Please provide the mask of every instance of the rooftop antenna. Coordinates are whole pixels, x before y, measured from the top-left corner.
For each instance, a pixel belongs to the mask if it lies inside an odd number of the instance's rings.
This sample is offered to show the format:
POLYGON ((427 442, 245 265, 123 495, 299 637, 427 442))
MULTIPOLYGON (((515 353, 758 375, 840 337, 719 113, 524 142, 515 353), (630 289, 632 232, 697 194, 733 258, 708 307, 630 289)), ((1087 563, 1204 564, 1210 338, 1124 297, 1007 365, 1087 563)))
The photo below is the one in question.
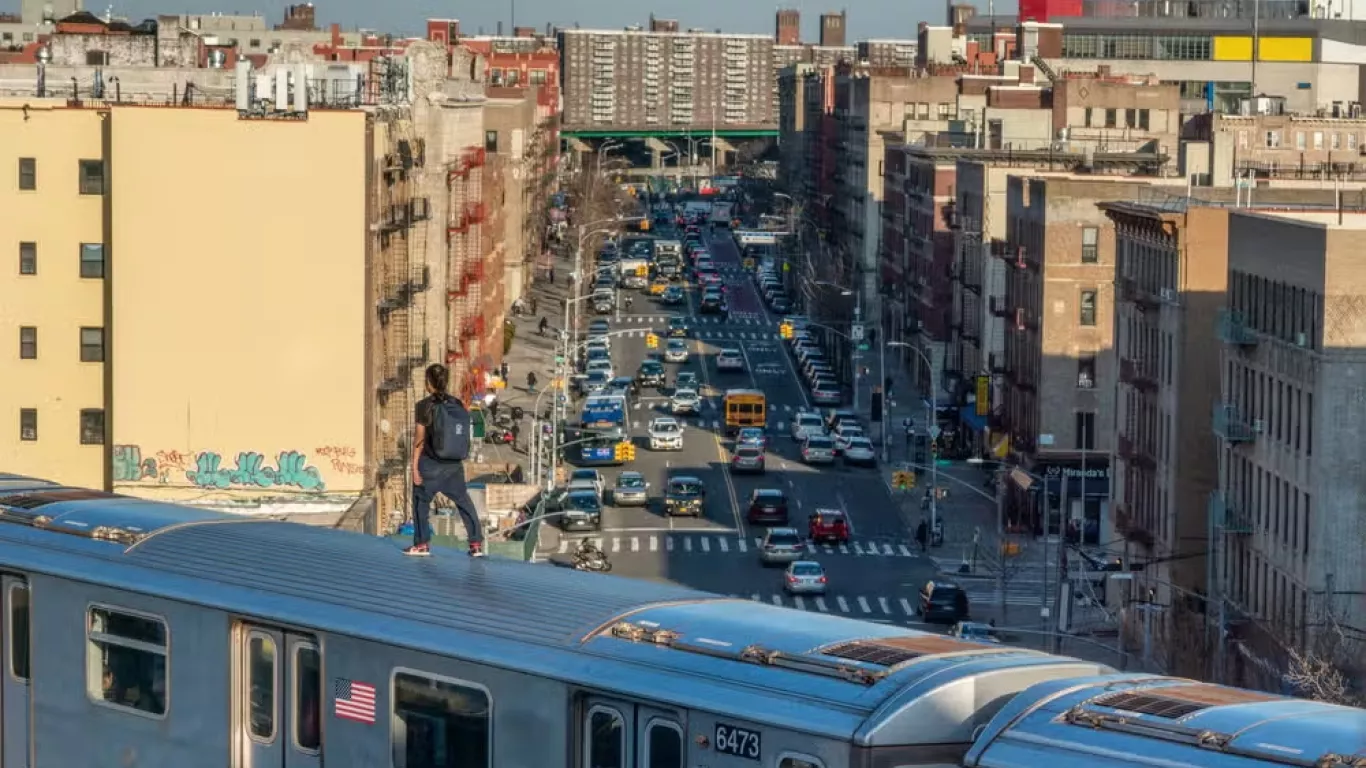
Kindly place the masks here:
POLYGON ((109 4, 106 8, 105 19, 104 19, 106 23, 112 23, 114 16, 114 8, 113 4, 109 4))

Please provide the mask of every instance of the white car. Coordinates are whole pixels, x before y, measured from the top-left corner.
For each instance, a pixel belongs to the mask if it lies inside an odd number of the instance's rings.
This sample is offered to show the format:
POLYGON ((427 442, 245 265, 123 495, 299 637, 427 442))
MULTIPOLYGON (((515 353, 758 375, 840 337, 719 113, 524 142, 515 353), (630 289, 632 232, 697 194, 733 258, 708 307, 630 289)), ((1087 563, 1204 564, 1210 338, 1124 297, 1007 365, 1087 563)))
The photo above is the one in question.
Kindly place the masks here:
POLYGON ((818 436, 826 434, 823 421, 819 414, 808 412, 801 412, 796 415, 791 423, 791 434, 795 441, 803 441, 809 436, 818 436))
POLYGON ((849 464, 869 466, 876 464, 876 455, 873 445, 867 437, 852 437, 843 445, 842 452, 844 463, 849 464))
POLYGON ((716 365, 718 371, 743 371, 745 367, 744 357, 738 349, 730 348, 726 348, 720 350, 717 356, 716 365))
POLYGON ((835 455, 833 442, 828 436, 812 434, 806 438, 801 450, 802 461, 807 464, 830 464, 834 462, 835 455))
POLYGON ((576 469, 571 474, 568 480, 567 489, 571 491, 578 489, 586 489, 593 490, 601 500, 606 486, 604 476, 597 469, 576 469))
POLYGON ((675 418, 661 417, 650 422, 649 429, 649 444, 651 450, 682 450, 684 428, 675 418))
POLYGON ((700 399, 698 394, 695 390, 689 389, 678 389, 673 394, 670 400, 670 410, 674 415, 683 414, 697 414, 700 408, 700 399))
POLYGON ((832 385, 824 383, 818 383, 811 388, 811 399, 813 403, 821 405, 839 405, 842 400, 841 391, 832 385))
POLYGON ((836 428, 832 436, 834 441, 837 452, 843 452, 856 439, 867 437, 861 428, 852 424, 847 425, 842 424, 836 428))
POLYGON ((687 363, 689 355, 686 341, 679 339, 672 339, 666 345, 664 356, 664 360, 669 363, 687 363))

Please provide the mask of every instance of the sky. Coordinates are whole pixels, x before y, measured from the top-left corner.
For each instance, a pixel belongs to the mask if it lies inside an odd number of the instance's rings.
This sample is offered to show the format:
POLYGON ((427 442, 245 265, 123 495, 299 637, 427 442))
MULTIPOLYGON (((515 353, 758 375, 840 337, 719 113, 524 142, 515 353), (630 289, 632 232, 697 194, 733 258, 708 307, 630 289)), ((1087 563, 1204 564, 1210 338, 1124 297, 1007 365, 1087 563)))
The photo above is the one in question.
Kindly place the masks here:
MULTIPOLYGON (((493 34, 500 20, 509 34, 515 7, 515 23, 544 29, 546 24, 616 29, 631 24, 646 24, 652 10, 657 17, 678 19, 683 28, 695 27, 732 32, 773 34, 776 4, 759 0, 646 0, 640 3, 621 0, 484 0, 477 2, 441 2, 437 0, 314 0, 320 26, 336 22, 348 29, 361 27, 410 36, 422 34, 426 18, 459 18, 463 32, 493 34)), ((864 39, 913 39, 919 20, 942 25, 946 15, 946 3, 926 0, 786 0, 785 5, 802 11, 802 40, 816 41, 819 13, 844 8, 848 14, 848 41, 864 39)), ((162 13, 261 13, 272 25, 282 18, 286 0, 113 0, 114 15, 138 20, 162 13)), ((86 9, 103 16, 111 0, 85 0, 86 9)), ((995 3, 997 13, 1012 13, 1015 3, 1010 0, 995 3)), ((0 0, 0 10, 11 5, 17 12, 18 0, 0 0)))

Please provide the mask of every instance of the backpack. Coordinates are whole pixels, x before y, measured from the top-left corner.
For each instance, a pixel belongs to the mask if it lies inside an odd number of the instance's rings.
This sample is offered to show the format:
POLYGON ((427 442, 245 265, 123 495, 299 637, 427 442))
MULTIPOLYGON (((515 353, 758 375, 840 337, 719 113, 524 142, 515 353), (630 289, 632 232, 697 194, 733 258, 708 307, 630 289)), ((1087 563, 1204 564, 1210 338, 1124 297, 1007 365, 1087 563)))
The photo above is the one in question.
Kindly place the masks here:
POLYGON ((472 428, 470 414, 458 399, 448 398, 433 402, 432 421, 428 436, 429 447, 433 456, 440 461, 458 462, 467 459, 470 453, 470 441, 472 428))

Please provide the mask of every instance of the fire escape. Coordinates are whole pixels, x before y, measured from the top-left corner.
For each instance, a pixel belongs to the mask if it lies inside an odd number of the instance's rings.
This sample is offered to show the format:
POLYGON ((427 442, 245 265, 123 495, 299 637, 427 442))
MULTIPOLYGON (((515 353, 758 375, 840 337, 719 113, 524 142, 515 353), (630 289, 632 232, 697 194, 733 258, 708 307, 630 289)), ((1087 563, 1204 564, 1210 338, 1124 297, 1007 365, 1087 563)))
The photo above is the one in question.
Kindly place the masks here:
POLYGON ((482 310, 482 284, 485 279, 482 247, 482 226, 487 216, 482 191, 486 151, 482 148, 469 148, 457 160, 449 165, 447 181, 450 201, 447 231, 447 250, 450 280, 448 295, 449 336, 445 358, 452 369, 452 386, 467 400, 476 389, 478 383, 471 374, 482 354, 481 341, 485 332, 482 310))
POLYGON ((430 361, 425 328, 425 292, 429 283, 425 222, 429 217, 429 199, 414 195, 414 172, 425 164, 423 140, 413 138, 411 123, 398 118, 389 123, 387 152, 380 160, 380 179, 372 188, 371 206, 375 220, 371 227, 377 238, 376 247, 378 343, 377 430, 377 480, 382 492, 396 476, 400 482, 390 491, 406 494, 406 463, 408 456, 406 433, 392 427, 410 423, 417 390, 414 374, 430 361))

